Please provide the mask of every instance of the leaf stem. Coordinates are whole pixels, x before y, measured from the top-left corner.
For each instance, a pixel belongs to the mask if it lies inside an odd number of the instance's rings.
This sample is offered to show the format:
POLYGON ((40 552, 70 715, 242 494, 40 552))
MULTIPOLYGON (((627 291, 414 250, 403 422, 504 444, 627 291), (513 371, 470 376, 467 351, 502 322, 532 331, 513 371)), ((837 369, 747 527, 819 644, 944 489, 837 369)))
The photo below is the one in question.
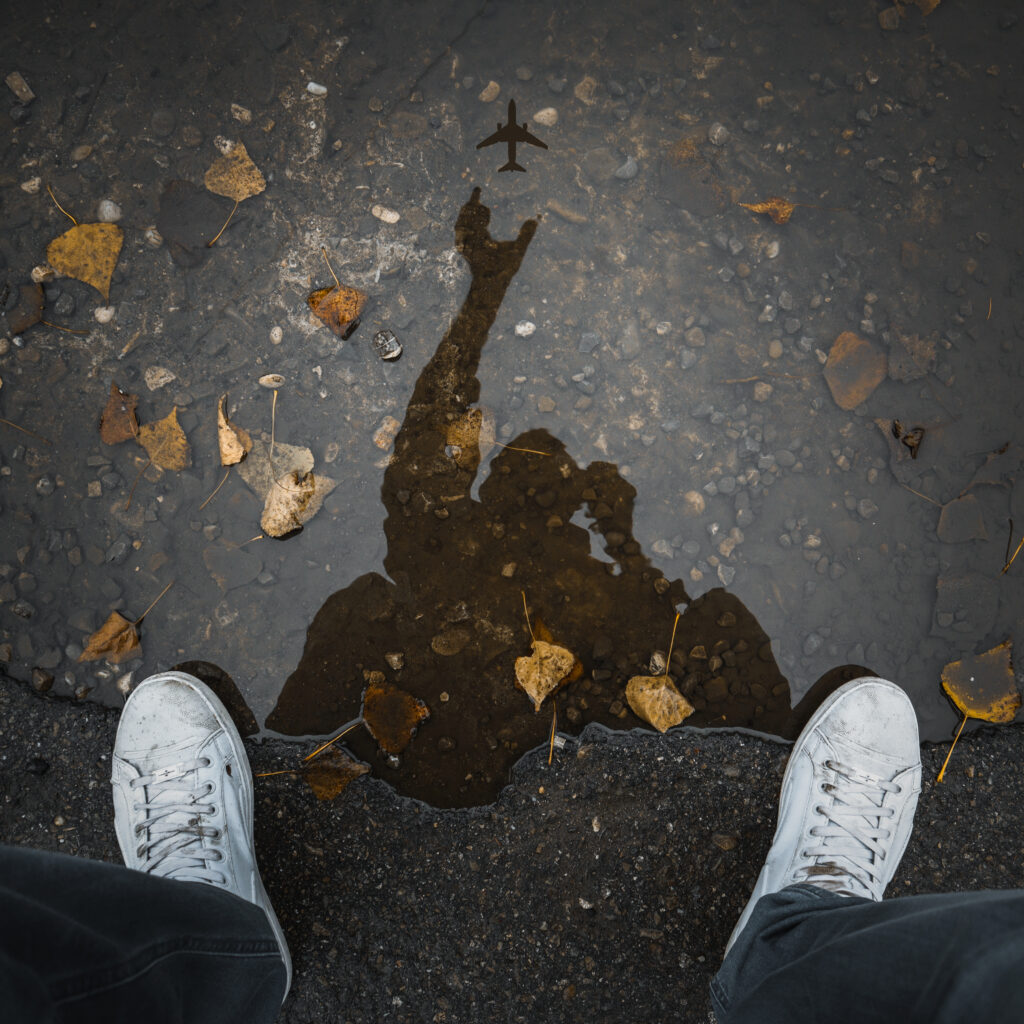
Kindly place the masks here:
POLYGON ((226 469, 226 470, 223 478, 208 498, 199 506, 199 510, 204 509, 219 491, 226 481, 230 472, 230 467, 226 469))
POLYGON ((530 621, 525 590, 521 590, 527 626, 531 636, 531 640, 535 641, 536 640, 530 621))
POLYGON ((326 249, 325 247, 321 246, 321 252, 330 272, 335 281, 337 287, 341 288, 340 282, 331 265, 327 256, 326 249))
POLYGON ((219 239, 226 229, 238 207, 240 201, 236 199, 233 207, 220 231, 217 234, 211 241, 206 244, 208 248, 212 247, 219 239))
POLYGON ((953 750, 968 719, 968 715, 965 713, 964 718, 956 734, 940 771, 937 777, 937 783, 942 783, 945 772, 953 750))
POLYGON ((665 673, 668 674, 676 632, 677 624, 682 614, 677 611, 675 616, 666 663, 665 673))
POLYGON ((126 512, 130 506, 133 499, 135 489, 144 472, 153 464, 153 459, 151 455, 147 461, 139 471, 131 488, 125 507, 126 512))
POLYGON ((1024 545, 1024 537, 1022 537, 1021 541, 1012 555, 1006 563, 1001 571, 1000 575, 1004 574, 1008 571, 1024 545))
POLYGON ((134 621, 133 626, 139 625, 145 617, 161 599, 173 585, 176 580, 171 580, 161 592, 141 615, 134 621))
POLYGON ((52 442, 41 436, 4 418, 0 417, 0 423, 26 434, 39 440, 52 447, 52 442))
POLYGON ((77 220, 69 213, 64 209, 56 199, 52 190, 49 184, 47 184, 47 191, 51 199, 60 211, 71 220, 75 226, 79 226, 77 220))
POLYGON ((359 725, 363 723, 363 718, 361 717, 350 722, 336 735, 304 758, 303 761, 307 762, 329 747, 343 736, 354 729, 359 725))
POLYGON ((548 763, 549 767, 552 763, 557 717, 557 707, 553 704, 553 713, 551 731, 550 735, 548 763))

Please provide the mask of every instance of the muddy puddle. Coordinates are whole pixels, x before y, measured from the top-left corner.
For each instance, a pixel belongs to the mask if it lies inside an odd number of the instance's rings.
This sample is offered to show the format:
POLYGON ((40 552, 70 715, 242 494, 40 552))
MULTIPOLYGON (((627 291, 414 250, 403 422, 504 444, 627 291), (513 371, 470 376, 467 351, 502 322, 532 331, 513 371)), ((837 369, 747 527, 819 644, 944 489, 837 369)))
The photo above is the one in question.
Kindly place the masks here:
POLYGON ((0 650, 10 674, 56 692, 111 704, 151 670, 201 662, 251 710, 250 728, 293 737, 329 734, 357 716, 372 673, 424 701, 431 714, 396 762, 359 729, 345 743, 402 791, 443 806, 490 801, 520 754, 559 730, 638 727, 623 687, 666 655, 676 612, 681 612, 669 673, 696 708, 688 723, 791 733, 819 689, 863 670, 898 680, 911 693, 926 737, 946 738, 958 720, 937 682, 943 665, 1024 633, 1019 561, 1003 572, 1023 529, 1024 266, 1016 227, 1021 123, 1020 26, 1014 14, 947 6, 889 17, 863 5, 630 5, 450 3, 428 16, 403 4, 254 6, 242 22, 215 4, 198 4, 193 20, 113 4, 104 22, 56 21, 24 4, 0 53, 34 93, 30 100, 9 85, 0 123, 9 144, 0 157, 0 417, 0 650), (262 445, 299 445, 334 486, 302 531, 280 541, 261 535, 262 494, 218 459, 217 403, 225 393, 230 417, 262 445), (108 295, 68 276, 43 277, 44 320, 16 333, 25 293, 52 240, 72 226, 62 209, 83 222, 112 217, 125 234, 108 295), (138 397, 138 422, 154 424, 175 409, 192 454, 185 470, 154 466, 136 443, 104 444, 97 427, 112 384, 138 397), (530 652, 530 617, 580 660, 580 674, 537 712, 514 683, 514 659, 530 652), (172 580, 174 584, 141 624, 142 655, 121 664, 79 661, 88 637, 116 609, 133 621, 172 580), (243 200, 211 247, 234 202, 203 185, 226 142, 242 141, 267 187, 243 200), (358 327, 342 339, 311 314, 306 297, 333 276, 369 296, 358 327), (509 101, 546 149, 521 142, 509 173, 505 145, 476 147, 508 119, 509 101), (371 339, 386 329, 403 345, 401 359, 381 361, 371 339), (277 400, 258 380, 280 373, 277 400))

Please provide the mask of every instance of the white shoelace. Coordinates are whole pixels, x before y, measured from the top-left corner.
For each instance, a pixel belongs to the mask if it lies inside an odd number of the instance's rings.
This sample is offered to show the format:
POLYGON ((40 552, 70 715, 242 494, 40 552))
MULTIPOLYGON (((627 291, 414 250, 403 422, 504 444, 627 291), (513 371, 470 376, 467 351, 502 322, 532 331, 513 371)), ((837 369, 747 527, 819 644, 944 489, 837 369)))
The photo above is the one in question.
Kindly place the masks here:
POLYGON ((148 802, 133 804, 135 813, 146 816, 134 826, 136 838, 146 837, 137 847, 137 854, 143 861, 142 870, 158 876, 219 885, 226 885, 227 879, 223 874, 212 869, 209 862, 225 859, 221 851, 204 844, 203 839, 220 839, 220 830, 202 825, 202 816, 214 813, 214 805, 203 800, 214 792, 214 783, 207 783, 202 789, 196 789, 194 772, 211 764, 209 759, 202 758, 171 765, 131 780, 131 789, 148 788, 148 802))
POLYGON ((824 766, 836 773, 835 783, 819 783, 819 791, 833 798, 832 806, 816 805, 815 812, 827 818, 827 824, 811 827, 810 835, 821 840, 819 845, 801 850, 801 857, 813 859, 794 872, 794 879, 850 895, 867 895, 876 900, 881 898, 881 865, 885 857, 890 831, 882 827, 882 820, 892 818, 896 812, 894 808, 881 806, 887 793, 900 793, 901 787, 876 775, 855 769, 829 759, 824 766))

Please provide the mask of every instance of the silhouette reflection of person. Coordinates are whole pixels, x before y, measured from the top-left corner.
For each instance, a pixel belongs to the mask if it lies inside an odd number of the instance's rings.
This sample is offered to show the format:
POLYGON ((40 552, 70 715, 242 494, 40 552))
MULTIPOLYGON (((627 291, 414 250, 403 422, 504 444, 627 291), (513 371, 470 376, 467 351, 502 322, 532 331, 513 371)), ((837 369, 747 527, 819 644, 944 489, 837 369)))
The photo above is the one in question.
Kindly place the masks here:
MULTIPOLYGON (((371 761, 401 791, 440 806, 468 806, 492 801, 521 753, 547 739, 555 704, 560 728, 575 730, 592 720, 619 727, 641 725, 626 705, 623 688, 631 675, 645 674, 652 651, 666 649, 677 606, 689 602, 682 581, 670 581, 651 563, 632 534, 635 489, 607 462, 578 467, 561 442, 542 429, 527 430, 494 456, 475 500, 471 494, 481 461, 494 447, 493 422, 479 405, 478 361, 499 307, 537 229, 538 220, 527 220, 513 241, 495 241, 488 232, 490 213, 476 188, 455 222, 456 245, 472 270, 472 282, 461 310, 416 382, 383 484, 388 577, 367 573, 327 599, 309 629, 304 655, 287 681, 266 726, 285 734, 327 733, 360 714, 361 694, 372 671, 427 703, 431 716, 398 760, 387 761, 362 729, 345 738, 355 752, 371 761), (530 699, 515 686, 514 659, 530 652, 530 632, 524 612, 524 592, 535 634, 546 631, 582 662, 582 673, 535 713, 530 699)), ((790 709, 788 687, 765 650, 768 640, 741 603, 723 591, 714 591, 689 605, 679 625, 671 672, 697 709, 691 724, 730 723, 773 729, 790 709)))

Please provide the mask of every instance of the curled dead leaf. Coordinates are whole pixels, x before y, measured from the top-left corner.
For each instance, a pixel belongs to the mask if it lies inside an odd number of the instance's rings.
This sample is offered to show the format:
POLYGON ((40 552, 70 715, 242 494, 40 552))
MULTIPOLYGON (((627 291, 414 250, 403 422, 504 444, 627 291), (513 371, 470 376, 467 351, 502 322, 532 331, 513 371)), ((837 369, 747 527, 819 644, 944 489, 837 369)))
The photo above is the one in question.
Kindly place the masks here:
POLYGON ((771 197, 764 201, 751 204, 745 203, 739 203, 740 206, 760 214, 767 213, 776 224, 783 224, 787 223, 795 209, 795 204, 791 203, 780 197, 771 197))
POLYGON ((349 757, 341 751, 334 748, 322 755, 317 761, 309 763, 302 776, 319 801, 325 801, 333 799, 340 795, 354 779, 370 772, 369 767, 349 757))
POLYGON ((568 649, 544 640, 534 640, 531 645, 532 655, 517 658, 515 664, 516 685, 526 693, 534 703, 535 711, 539 711, 544 700, 568 682, 576 662, 576 658, 568 649))
POLYGON ((324 499, 337 485, 336 480, 309 472, 301 474, 297 471, 293 471, 278 478, 267 494, 261 520, 261 529, 271 537, 282 537, 299 529, 318 512, 324 499))
POLYGON ((164 418, 151 424, 144 424, 138 429, 138 443, 144 448, 154 464, 168 470, 179 471, 188 468, 191 464, 191 450, 185 434, 178 422, 176 407, 173 407, 171 412, 164 418))
POLYGON ((139 637, 135 624, 126 619, 115 610, 98 630, 88 637, 84 650, 79 657, 78 662, 105 659, 115 665, 127 660, 142 655, 139 637))
POLYGON ((234 465, 243 460, 254 445, 248 432, 230 421, 227 415, 227 394, 223 394, 219 400, 217 413, 218 419, 218 437, 221 465, 226 466, 234 465))
POLYGON ((112 445, 134 438, 138 435, 139 427, 135 413, 139 396, 121 391, 117 385, 112 382, 108 401, 101 415, 100 424, 100 434, 103 442, 112 445))
POLYGON ((373 672, 363 696, 362 718, 367 729, 384 751, 391 754, 399 754, 406 748, 413 737, 419 724, 430 718, 430 711, 425 703, 388 682, 381 672, 373 672))
POLYGON ((360 316, 367 301, 367 295, 357 289, 338 284, 334 287, 314 290, 307 298, 307 302, 313 313, 339 337, 347 338, 358 326, 360 316))
POLYGON ((108 223, 77 224, 48 244, 47 251, 47 260, 58 272, 91 285, 107 300, 111 280, 123 243, 123 232, 117 225, 108 223))
POLYGON ((249 155, 243 143, 239 141, 235 143, 227 153, 215 160, 205 174, 204 183, 207 189, 212 192, 239 202, 263 192, 266 187, 265 179, 249 155))
POLYGON ((655 676, 634 676, 629 680, 626 690, 627 701, 635 714, 663 733, 672 727, 679 724, 694 712, 694 707, 678 690, 670 677, 666 674, 655 676))

